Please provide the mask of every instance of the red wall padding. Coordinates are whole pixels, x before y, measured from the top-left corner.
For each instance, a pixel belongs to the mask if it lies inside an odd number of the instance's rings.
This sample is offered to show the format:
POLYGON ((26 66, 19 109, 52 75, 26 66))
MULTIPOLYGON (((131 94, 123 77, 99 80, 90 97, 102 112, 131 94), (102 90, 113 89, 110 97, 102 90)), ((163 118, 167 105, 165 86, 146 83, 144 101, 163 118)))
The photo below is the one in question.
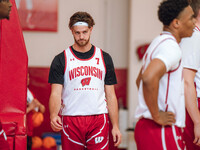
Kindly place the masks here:
POLYGON ((41 125, 40 127, 34 128, 34 135, 40 136, 45 132, 53 132, 50 126, 49 106, 49 99, 51 88, 49 83, 48 85, 48 82, 49 68, 30 67, 29 67, 28 70, 30 79, 29 88, 36 98, 44 105, 45 105, 46 109, 45 113, 44 114, 44 121, 41 125))
POLYGON ((116 69, 115 71, 117 79, 117 83, 118 82, 115 86, 115 90, 119 105, 121 106, 119 107, 122 107, 126 109, 127 107, 127 69, 116 69))
POLYGON ((0 22, 0 118, 2 122, 16 122, 17 124, 16 139, 15 143, 19 143, 15 146, 15 150, 19 149, 24 150, 26 149, 26 128, 25 124, 26 114, 26 110, 27 78, 27 68, 28 60, 22 32, 20 25, 18 16, 17 11, 14 0, 10 0, 13 5, 9 21, 5 19, 0 22), (19 142, 23 141, 23 143, 19 142))

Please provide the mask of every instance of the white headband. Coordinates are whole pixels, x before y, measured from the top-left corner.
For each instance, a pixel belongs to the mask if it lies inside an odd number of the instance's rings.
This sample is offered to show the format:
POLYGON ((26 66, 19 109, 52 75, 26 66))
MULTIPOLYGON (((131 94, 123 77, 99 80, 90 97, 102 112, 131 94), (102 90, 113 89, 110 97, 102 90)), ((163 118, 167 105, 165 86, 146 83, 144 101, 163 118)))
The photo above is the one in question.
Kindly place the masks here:
POLYGON ((88 26, 88 23, 84 22, 77 22, 72 26, 88 26))

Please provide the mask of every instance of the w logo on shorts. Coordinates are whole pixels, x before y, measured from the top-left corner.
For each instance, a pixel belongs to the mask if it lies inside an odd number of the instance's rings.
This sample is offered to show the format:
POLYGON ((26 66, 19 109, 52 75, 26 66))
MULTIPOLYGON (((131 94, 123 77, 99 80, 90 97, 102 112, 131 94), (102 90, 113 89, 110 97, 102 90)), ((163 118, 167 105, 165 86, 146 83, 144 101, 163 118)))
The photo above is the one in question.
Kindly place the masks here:
POLYGON ((95 144, 101 143, 103 141, 104 137, 102 136, 100 137, 96 137, 95 140, 95 144))
POLYGON ((81 80, 81 82, 82 86, 89 85, 91 80, 91 77, 87 77, 89 78, 85 78, 81 80))

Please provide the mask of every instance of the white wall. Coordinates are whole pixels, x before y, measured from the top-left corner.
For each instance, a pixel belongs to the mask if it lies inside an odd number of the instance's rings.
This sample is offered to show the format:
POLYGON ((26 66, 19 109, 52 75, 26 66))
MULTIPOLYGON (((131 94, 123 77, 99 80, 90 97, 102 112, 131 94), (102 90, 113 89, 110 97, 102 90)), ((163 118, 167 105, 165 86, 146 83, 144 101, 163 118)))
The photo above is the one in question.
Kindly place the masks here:
MULTIPOLYGON (((162 27, 162 25, 158 20, 157 14, 158 6, 161 0, 131 0, 131 4, 130 5, 131 9, 130 14, 131 14, 130 21, 130 39, 129 60, 128 65, 129 63, 128 86, 128 99, 129 113, 128 126, 132 128, 135 121, 136 123, 136 119, 134 117, 135 110, 138 103, 137 94, 137 88, 135 82, 136 79, 138 74, 141 67, 141 61, 138 60, 136 53, 136 49, 139 45, 151 42, 154 37, 161 33, 162 27)), ((132 138, 129 138, 129 150, 133 150, 135 149, 135 145, 134 141, 132 136, 132 138)))
POLYGON ((131 0, 107 0, 107 14, 106 12, 107 18, 105 19, 106 25, 106 39, 105 43, 106 45, 106 49, 108 49, 110 53, 113 57, 114 63, 116 68, 126 68, 128 67, 128 63, 129 39, 129 15, 130 17, 129 10, 129 1, 131 0))
POLYGON ((24 36, 28 54, 29 58, 29 66, 37 66, 48 67, 55 55, 61 52, 69 46, 73 44, 73 38, 69 29, 68 30, 68 25, 69 19, 74 12, 78 11, 86 11, 90 13, 93 17, 96 23, 93 30, 91 41, 94 45, 101 48, 107 52, 112 56, 116 68, 127 68, 128 60, 127 62, 128 56, 128 10, 129 6, 128 1, 130 0, 58 0, 58 32, 38 32, 24 31, 24 36))

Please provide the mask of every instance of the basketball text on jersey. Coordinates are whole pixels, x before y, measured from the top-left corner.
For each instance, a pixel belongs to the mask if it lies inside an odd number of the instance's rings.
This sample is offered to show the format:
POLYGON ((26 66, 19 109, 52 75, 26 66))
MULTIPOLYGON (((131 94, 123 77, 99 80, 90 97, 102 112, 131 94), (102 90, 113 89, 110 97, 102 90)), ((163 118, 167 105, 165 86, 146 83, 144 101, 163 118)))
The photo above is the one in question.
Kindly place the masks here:
POLYGON ((91 66, 79 66, 81 67, 73 68, 73 69, 69 71, 69 76, 70 80, 77 78, 75 77, 86 76, 93 76, 100 79, 101 80, 102 80, 103 72, 103 71, 98 68, 91 66))

